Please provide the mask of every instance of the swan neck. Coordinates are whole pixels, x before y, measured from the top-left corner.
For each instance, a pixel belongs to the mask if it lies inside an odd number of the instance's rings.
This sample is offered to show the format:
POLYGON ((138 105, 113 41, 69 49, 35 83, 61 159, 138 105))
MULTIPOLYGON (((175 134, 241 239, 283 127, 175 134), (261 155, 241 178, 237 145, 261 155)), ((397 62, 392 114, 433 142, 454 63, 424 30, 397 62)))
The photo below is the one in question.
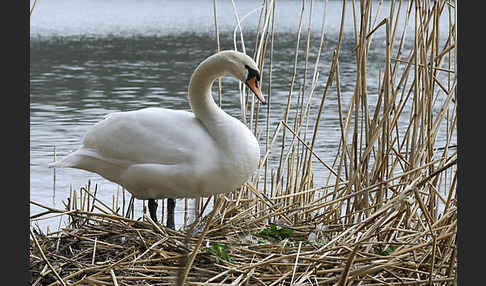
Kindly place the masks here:
POLYGON ((223 61, 216 56, 212 56, 204 61, 197 67, 193 73, 189 84, 189 88, 188 92, 189 100, 192 110, 197 118, 204 122, 208 120, 208 116, 220 110, 220 109, 214 101, 211 94, 211 88, 214 82, 217 78, 227 74, 224 61, 223 61))

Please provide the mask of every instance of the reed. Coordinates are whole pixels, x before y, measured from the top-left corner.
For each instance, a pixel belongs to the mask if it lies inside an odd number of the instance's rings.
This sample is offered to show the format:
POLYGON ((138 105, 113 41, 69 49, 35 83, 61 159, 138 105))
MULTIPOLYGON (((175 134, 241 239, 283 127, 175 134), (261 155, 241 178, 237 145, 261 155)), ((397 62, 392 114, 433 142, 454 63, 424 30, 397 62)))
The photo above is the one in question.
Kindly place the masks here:
MULTIPOLYGON (((264 147, 258 170, 250 180, 238 190, 213 198, 216 209, 210 202, 211 198, 196 200, 199 216, 192 220, 185 205, 184 227, 176 231, 158 225, 142 212, 141 217, 125 216, 125 195, 120 200, 118 191, 110 206, 96 198, 97 189, 89 185, 72 194, 63 210, 31 202, 47 211, 31 216, 31 222, 54 216, 69 216, 69 226, 47 234, 35 228, 31 229, 30 264, 33 285, 146 285, 172 285, 180 281, 192 285, 454 285, 456 278, 457 254, 456 146, 453 139, 456 133, 456 3, 451 1, 412 1, 392 0, 386 17, 381 19, 382 1, 343 1, 339 38, 332 48, 324 46, 327 1, 303 0, 301 10, 294 15, 300 19, 296 32, 296 45, 291 70, 286 109, 273 129, 268 119, 272 111, 272 78, 279 76, 272 72, 274 49, 277 1, 265 0, 257 10, 260 14, 253 55, 260 67, 263 85, 267 87, 268 106, 263 108, 241 87, 243 119, 251 128, 264 147), (356 78, 352 98, 345 103, 341 89, 340 66, 345 9, 352 9, 355 43, 356 78), (331 93, 338 99, 340 139, 332 161, 323 160, 315 148, 322 130, 320 124, 329 107, 326 100, 331 93), (377 33, 385 34, 383 67, 377 79, 370 80, 367 62, 370 46, 377 33), (322 21, 318 47, 311 46, 310 21, 322 21), (316 183, 316 167, 328 170, 324 185, 316 183), (322 48, 333 49, 332 57, 326 60, 321 57, 322 48), (331 62, 328 71, 318 67, 323 59, 331 62), (406 50, 407 33, 413 33, 413 44, 406 50), (371 98, 369 86, 375 83, 377 94, 371 98), (321 19, 312 19, 313 11, 320 11, 321 19), (315 62, 310 62, 309 52, 317 54, 315 62), (312 105, 313 98, 320 98, 320 106, 312 105), (444 27, 448 29, 446 39, 441 41, 444 27), (323 87, 322 94, 315 94, 317 85, 323 87), (302 19, 306 17, 310 26, 304 27, 302 19), (304 66, 304 73, 299 75, 297 67, 304 66), (296 78, 303 78, 302 85, 296 85, 296 78), (278 161, 271 163, 271 153, 278 161), (313 74, 307 79, 307 69, 313 74)), ((233 0, 234 13, 241 33, 241 20, 233 0)), ((215 8, 216 39, 219 39, 215 8)))

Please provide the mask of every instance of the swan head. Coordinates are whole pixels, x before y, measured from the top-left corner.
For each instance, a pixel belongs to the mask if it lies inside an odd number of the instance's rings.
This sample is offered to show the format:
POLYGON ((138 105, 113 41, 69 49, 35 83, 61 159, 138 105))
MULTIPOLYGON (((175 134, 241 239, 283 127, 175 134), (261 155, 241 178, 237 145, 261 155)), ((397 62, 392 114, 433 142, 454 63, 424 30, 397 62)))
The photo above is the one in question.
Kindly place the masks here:
POLYGON ((245 54, 237 51, 227 50, 229 51, 223 51, 219 53, 229 64, 228 67, 228 72, 233 75, 233 76, 247 85, 260 101, 263 105, 266 103, 261 91, 260 76, 260 72, 257 65, 252 58, 245 54))

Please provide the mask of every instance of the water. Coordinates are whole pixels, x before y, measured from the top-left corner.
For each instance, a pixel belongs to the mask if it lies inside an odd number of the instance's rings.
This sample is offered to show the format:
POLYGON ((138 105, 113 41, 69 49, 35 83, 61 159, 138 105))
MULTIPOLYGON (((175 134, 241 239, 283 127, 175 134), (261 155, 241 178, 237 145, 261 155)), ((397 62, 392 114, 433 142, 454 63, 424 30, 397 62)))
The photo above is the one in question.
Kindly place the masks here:
MULTIPOLYGON (((53 159, 55 147, 57 157, 62 157, 79 147, 83 136, 90 126, 112 112, 133 110, 151 106, 190 110, 186 95, 190 75, 197 64, 216 50, 212 1, 98 1, 90 0, 82 1, 66 0, 62 1, 38 1, 31 19, 30 38, 30 199, 55 208, 64 208, 62 203, 69 195, 70 189, 77 190, 91 181, 91 187, 97 185, 99 198, 109 205, 118 186, 95 174, 75 169, 57 169, 54 192, 53 170, 46 167, 53 159)), ((272 89, 271 134, 280 120, 286 105, 293 63, 298 23, 302 4, 298 1, 278 1, 274 50, 272 89)), ((327 164, 332 164, 340 138, 336 93, 334 89, 329 94, 321 122, 315 151, 327 164)), ((314 93, 312 105, 314 112, 318 107, 329 69, 333 50, 336 46, 341 16, 342 2, 329 1, 327 9, 326 26, 326 38, 319 65, 320 79, 314 93)), ((340 75, 343 106, 348 106, 355 86, 355 73, 354 34, 352 8, 348 5, 340 57, 340 75)), ((368 58, 368 81, 369 103, 377 100, 378 74, 385 64, 384 36, 380 28, 374 37, 368 58)), ((246 52, 253 55, 259 10, 262 1, 235 1, 241 19, 249 14, 242 22, 246 52)), ((231 1, 218 1, 217 9, 221 49, 234 49, 233 32, 236 25, 231 1)), ((310 82, 319 43, 324 3, 317 0, 313 9, 311 46, 306 89, 310 82)), ((224 78, 222 108, 234 117, 241 118, 238 84, 234 79, 224 78)), ((323 183, 327 177, 327 170, 316 164, 316 183, 323 183)), ((303 83, 304 66, 299 64, 294 95, 303 83)), ((305 34, 301 38, 299 62, 304 63, 305 34)), ((261 114, 258 132, 265 133, 266 114, 261 114)), ((377 22, 387 16, 389 3, 385 2, 377 22)), ((57 229, 58 219, 39 223, 57 229)), ((303 23, 303 35, 309 25, 307 11, 303 23)), ((31 205, 30 214, 40 213, 41 209, 31 205)), ((280 152, 273 152, 271 161, 276 162, 280 152)), ((178 215, 175 223, 182 224, 182 215, 178 215)), ((176 211, 181 212, 184 204, 178 203, 176 211)), ((405 46, 407 50, 414 42, 408 42, 405 46)), ((241 50, 241 41, 237 39, 238 49, 241 50)), ((137 209, 141 209, 141 202, 137 202, 137 209)), ((218 94, 214 85, 213 96, 218 94)), ((267 88, 264 83, 263 90, 265 95, 267 88)), ((262 142, 262 153, 266 150, 262 142)), ((296 115, 291 113, 289 119, 296 115)))

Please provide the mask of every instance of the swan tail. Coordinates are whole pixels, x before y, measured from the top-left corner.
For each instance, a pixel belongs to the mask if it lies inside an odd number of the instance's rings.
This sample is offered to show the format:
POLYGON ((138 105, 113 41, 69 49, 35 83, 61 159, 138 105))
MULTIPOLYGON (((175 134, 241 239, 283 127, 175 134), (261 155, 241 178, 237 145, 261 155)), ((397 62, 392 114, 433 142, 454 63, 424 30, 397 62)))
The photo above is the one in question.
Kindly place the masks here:
POLYGON ((47 166, 50 168, 73 168, 80 169, 96 173, 102 176, 111 181, 119 183, 120 181, 120 174, 123 170, 123 166, 119 165, 123 162, 119 162, 113 159, 109 161, 98 154, 93 150, 86 148, 82 147, 59 161, 52 162, 47 166))
POLYGON ((79 152, 75 152, 62 159, 54 162, 49 163, 48 166, 50 168, 64 168, 75 167, 79 165, 81 158, 82 157, 78 154, 77 153, 79 152))

